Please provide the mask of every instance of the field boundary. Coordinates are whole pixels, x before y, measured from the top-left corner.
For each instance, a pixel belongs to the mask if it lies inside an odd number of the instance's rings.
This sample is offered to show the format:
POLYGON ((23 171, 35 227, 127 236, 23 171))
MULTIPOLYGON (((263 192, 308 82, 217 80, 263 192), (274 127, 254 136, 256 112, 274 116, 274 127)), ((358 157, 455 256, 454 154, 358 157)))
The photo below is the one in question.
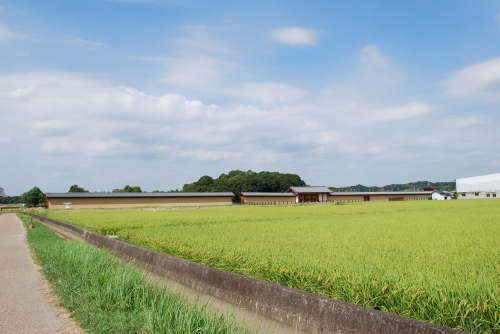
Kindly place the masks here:
POLYGON ((96 246, 108 249, 114 254, 123 258, 136 261, 153 273, 194 289, 256 312, 273 319, 312 333, 373 334, 379 333, 394 334, 402 333, 415 334, 456 334, 464 332, 352 304, 255 279, 213 268, 110 238, 69 224, 27 212, 27 214, 59 233, 78 240, 87 240, 96 246))

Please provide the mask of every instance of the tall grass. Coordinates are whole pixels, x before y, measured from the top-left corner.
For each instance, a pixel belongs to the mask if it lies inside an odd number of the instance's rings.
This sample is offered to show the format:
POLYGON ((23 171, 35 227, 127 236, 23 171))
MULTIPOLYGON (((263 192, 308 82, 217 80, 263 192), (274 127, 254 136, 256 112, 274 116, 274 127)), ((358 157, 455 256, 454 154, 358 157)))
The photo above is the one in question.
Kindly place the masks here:
POLYGON ((117 234, 123 240, 211 266, 314 293, 409 317, 475 333, 500 333, 500 206, 497 199, 471 201, 425 201, 346 204, 341 206, 327 205, 267 207, 242 207, 208 210, 184 210, 149 212, 109 212, 61 211, 50 215, 106 234, 117 234))
POLYGON ((148 282, 141 273, 130 264, 126 264, 103 251, 88 244, 71 241, 63 241, 56 237, 53 232, 35 221, 35 228, 28 230, 28 241, 41 266, 44 274, 60 297, 61 305, 71 311, 73 316, 88 333, 237 333, 249 332, 229 319, 212 314, 205 304, 197 307, 186 304, 181 295, 169 291, 163 287, 148 282))

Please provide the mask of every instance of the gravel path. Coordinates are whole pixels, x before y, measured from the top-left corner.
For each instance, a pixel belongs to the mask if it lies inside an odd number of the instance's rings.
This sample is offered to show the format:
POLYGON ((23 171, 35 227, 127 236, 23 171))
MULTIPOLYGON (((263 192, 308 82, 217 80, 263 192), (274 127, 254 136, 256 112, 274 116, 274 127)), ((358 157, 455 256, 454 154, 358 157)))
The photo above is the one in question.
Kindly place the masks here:
POLYGON ((40 278, 28 253, 26 241, 26 233, 19 220, 15 214, 1 214, 0 219, 0 333, 62 333, 66 331, 66 322, 57 316, 55 311, 42 290, 40 278))

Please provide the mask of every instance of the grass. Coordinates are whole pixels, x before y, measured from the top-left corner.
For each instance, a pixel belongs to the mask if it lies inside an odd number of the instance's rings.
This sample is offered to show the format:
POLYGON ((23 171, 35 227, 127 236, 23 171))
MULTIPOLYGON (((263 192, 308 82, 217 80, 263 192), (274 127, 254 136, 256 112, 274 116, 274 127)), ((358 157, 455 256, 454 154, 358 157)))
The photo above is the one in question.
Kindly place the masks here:
POLYGON ((330 204, 223 208, 210 210, 120 211, 49 211, 49 217, 63 220, 105 234, 116 234, 122 240, 218 268, 337 299, 417 319, 474 333, 500 333, 500 223, 500 202, 493 200, 422 201, 345 204, 340 206, 330 204))
MULTIPOLYGON (((28 242, 40 265, 43 273, 60 299, 61 306, 69 310, 80 325, 89 333, 238 333, 250 332, 242 326, 234 324, 233 319, 217 316, 209 310, 207 305, 193 306, 186 303, 181 295, 174 293, 163 287, 151 283, 134 267, 85 242, 61 241, 51 230, 35 221, 35 228, 28 230, 28 242)), ((24 224, 30 224, 30 217, 24 216, 24 224)))

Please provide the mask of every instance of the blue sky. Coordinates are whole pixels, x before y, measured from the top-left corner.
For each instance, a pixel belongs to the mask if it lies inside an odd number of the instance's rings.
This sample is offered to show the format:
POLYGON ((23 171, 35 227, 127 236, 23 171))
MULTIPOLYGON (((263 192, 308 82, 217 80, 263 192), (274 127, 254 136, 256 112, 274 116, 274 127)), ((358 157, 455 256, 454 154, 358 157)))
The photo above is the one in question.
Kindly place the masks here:
POLYGON ((176 189, 205 175, 215 177, 232 169, 297 173, 310 185, 345 186, 359 183, 370 186, 421 180, 440 181, 499 172, 500 88, 500 1, 272 1, 128 0, 48 1, 0 0, 0 185, 8 195, 18 195, 38 185, 45 192, 66 192, 73 183, 92 191, 108 191, 130 184, 148 191, 176 189))

